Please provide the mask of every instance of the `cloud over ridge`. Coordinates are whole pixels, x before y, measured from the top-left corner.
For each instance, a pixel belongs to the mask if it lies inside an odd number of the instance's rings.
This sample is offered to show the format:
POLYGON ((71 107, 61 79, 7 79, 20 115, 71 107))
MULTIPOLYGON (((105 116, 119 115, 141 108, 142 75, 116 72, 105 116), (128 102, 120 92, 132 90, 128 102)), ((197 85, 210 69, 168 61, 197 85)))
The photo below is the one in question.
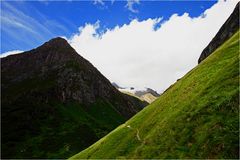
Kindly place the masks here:
POLYGON ((149 19, 143 21, 139 21, 135 19, 130 22, 130 24, 126 24, 121 27, 117 26, 113 29, 107 31, 101 35, 96 34, 100 24, 87 24, 83 27, 79 27, 79 32, 73 36, 68 40, 72 46, 81 55, 87 59, 101 71, 108 79, 117 83, 122 86, 147 87, 153 88, 161 92, 178 79, 185 74, 196 65, 201 52, 214 36, 233 10, 237 2, 231 1, 220 1, 204 12, 200 17, 192 18, 186 13, 180 16, 176 14, 172 15, 169 20, 164 22, 159 29, 154 30, 154 26, 160 22, 161 18, 149 19))
MULTIPOLYGON (((149 87, 161 92, 167 88, 179 78, 185 74, 195 66, 197 65, 197 61, 202 51, 208 44, 231 13, 236 5, 237 1, 219 1, 209 9, 208 9, 199 17, 192 18, 186 13, 182 15, 173 14, 167 21, 162 22, 162 16, 154 19, 150 18, 142 21, 135 19, 128 24, 124 24, 123 26, 117 26, 112 29, 108 29, 104 32, 101 32, 101 23, 99 20, 94 24, 87 24, 79 27, 79 32, 67 39, 68 41, 78 53, 87 59, 111 81, 118 83, 121 86, 134 87, 138 88, 149 87), (160 24, 160 28, 156 28, 160 24)), ((5 56, 22 52, 14 50, 5 53, 1 53, 1 58, 5 56)))

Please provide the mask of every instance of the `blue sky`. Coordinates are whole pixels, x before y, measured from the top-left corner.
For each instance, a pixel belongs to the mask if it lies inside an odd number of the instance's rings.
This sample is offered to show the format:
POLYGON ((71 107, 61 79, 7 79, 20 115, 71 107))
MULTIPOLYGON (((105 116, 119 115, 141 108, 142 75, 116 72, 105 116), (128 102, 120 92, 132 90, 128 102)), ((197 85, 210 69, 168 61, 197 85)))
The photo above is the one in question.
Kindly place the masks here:
POLYGON ((195 2, 191 1, 141 1, 137 2, 117 1, 60 1, 56 2, 52 1, 1 1, 1 53, 13 50, 29 50, 56 36, 64 36, 68 38, 78 32, 78 28, 85 25, 87 23, 93 24, 99 21, 100 25, 97 31, 100 32, 104 32, 106 28, 111 29, 118 25, 119 26, 130 23, 132 19, 137 19, 140 21, 150 18, 155 18, 162 17, 164 21, 169 19, 169 17, 175 13, 181 15, 186 12, 189 13, 189 17, 197 17, 203 13, 207 9, 214 5, 217 1, 199 1, 195 2))
POLYGON ((204 1, 145 1, 139 0, 117 1, 105 1, 97 0, 95 1, 60 1, 56 2, 50 1, 1 1, 1 53, 0 57, 18 53, 32 49, 55 37, 59 36, 64 37, 75 50, 83 57, 91 62, 106 78, 124 87, 133 87, 141 89, 148 87, 156 90, 163 93, 163 91, 197 65, 197 61, 202 51, 209 43, 232 12, 238 1, 234 0, 204 1))

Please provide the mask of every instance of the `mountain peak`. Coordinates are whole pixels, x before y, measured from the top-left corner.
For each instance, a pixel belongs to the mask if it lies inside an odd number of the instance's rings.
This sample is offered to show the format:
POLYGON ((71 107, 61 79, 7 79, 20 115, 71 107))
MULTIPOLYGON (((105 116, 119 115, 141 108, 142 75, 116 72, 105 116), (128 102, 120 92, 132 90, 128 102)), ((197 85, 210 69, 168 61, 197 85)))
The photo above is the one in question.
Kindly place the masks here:
POLYGON ((46 47, 50 47, 48 46, 53 47, 62 47, 60 48, 64 47, 68 46, 67 47, 71 45, 67 42, 67 40, 66 39, 59 37, 55 37, 57 38, 54 38, 46 42, 41 46, 39 47, 44 47, 42 46, 46 47))
POLYGON ((45 43, 61 44, 59 43, 63 44, 64 42, 64 44, 68 43, 67 40, 61 37, 57 37, 55 38, 54 38, 50 40, 47 42, 45 43))
POLYGON ((5 132, 2 134, 4 141, 2 158, 16 158, 14 157, 27 158, 31 157, 39 158, 43 157, 50 158, 60 158, 57 156, 64 156, 62 158, 66 158, 76 153, 77 150, 85 149, 106 134, 142 109, 146 104, 138 99, 121 93, 112 86, 108 79, 101 74, 92 64, 78 54, 68 43, 65 39, 58 37, 45 43, 39 47, 21 54, 7 57, 1 59, 1 74, 3 78, 1 80, 1 110, 4 115, 1 122, 5 132), (36 137, 41 139, 36 143, 31 143, 36 137), (66 151, 66 144, 71 147, 66 151), (41 149, 41 154, 38 154, 39 148, 41 149), (7 125, 13 121, 15 124, 7 125), (54 139, 50 138, 54 133, 54 139), (22 146, 14 148, 11 146, 22 146), (74 139, 71 137, 81 137, 74 139), (42 128, 50 129, 50 133, 48 130, 42 128), (16 124, 15 121, 20 122, 16 124))
POLYGON ((65 61, 71 59, 79 59, 80 57, 82 58, 75 50, 75 49, 71 47, 71 46, 66 39, 60 37, 56 37, 46 42, 40 46, 31 51, 32 52, 39 53, 35 56, 39 56, 46 59, 50 60, 50 59, 54 61, 54 62, 65 61))

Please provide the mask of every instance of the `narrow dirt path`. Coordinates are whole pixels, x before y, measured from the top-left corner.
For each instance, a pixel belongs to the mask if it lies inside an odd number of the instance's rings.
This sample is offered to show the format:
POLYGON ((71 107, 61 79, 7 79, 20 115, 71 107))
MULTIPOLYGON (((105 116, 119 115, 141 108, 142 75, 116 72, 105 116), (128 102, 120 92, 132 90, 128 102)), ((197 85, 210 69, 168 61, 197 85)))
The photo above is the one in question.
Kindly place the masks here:
POLYGON ((139 131, 140 130, 136 129, 137 130, 137 134, 136 135, 138 140, 141 141, 141 139, 139 135, 139 131))
MULTIPOLYGON (((139 130, 138 129, 134 129, 136 130, 136 134, 137 140, 141 142, 141 139, 139 135, 139 130)), ((129 125, 125 127, 127 127, 127 128, 135 130, 133 129, 135 128, 133 128, 129 125)))

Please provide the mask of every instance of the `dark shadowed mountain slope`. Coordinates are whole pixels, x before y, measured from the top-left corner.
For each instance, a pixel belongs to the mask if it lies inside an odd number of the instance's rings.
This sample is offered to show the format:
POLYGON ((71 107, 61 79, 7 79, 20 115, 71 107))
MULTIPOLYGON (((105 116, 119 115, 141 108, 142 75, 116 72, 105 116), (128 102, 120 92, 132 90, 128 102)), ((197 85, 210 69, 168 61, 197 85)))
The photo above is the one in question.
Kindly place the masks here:
POLYGON ((142 108, 144 104, 136 98, 125 95, 121 93, 116 89, 110 83, 95 67, 82 57, 62 38, 55 38, 35 49, 16 55, 12 55, 1 59, 1 121, 2 137, 1 154, 2 158, 66 158, 87 147, 132 116, 142 108))
POLYGON ((179 80, 167 90, 156 100, 137 114, 103 138, 88 148, 70 158, 75 159, 84 159, 88 158, 93 159, 113 159, 117 158, 126 159, 220 159, 239 159, 239 31, 238 31, 205 60, 179 80))
POLYGON ((202 61, 212 53, 219 47, 228 39, 235 33, 238 31, 239 27, 239 22, 240 24, 239 17, 239 1, 234 10, 230 16, 222 26, 218 32, 208 45, 202 52, 199 58, 198 63, 199 63, 202 61))

